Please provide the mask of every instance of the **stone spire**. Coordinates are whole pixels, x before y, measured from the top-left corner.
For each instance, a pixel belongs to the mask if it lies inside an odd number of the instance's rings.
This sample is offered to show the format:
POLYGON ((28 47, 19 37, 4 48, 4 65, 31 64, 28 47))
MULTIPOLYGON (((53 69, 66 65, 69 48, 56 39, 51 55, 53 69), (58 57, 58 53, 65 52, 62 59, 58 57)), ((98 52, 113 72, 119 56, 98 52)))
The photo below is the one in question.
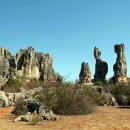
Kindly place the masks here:
POLYGON ((127 74, 127 65, 125 55, 125 48, 124 44, 120 43, 122 44, 116 44, 114 47, 115 52, 117 55, 116 63, 115 63, 113 67, 114 73, 114 80, 117 82, 128 82, 127 79, 128 81, 127 74))
POLYGON ((100 57, 101 55, 101 53, 98 48, 95 47, 94 50, 94 55, 96 62, 95 67, 95 71, 94 80, 97 81, 105 81, 106 79, 106 75, 108 71, 108 66, 106 62, 102 61, 100 57))
POLYGON ((83 62, 81 66, 81 70, 79 76, 79 82, 82 84, 90 84, 88 85, 92 84, 91 81, 91 74, 88 63, 83 62))

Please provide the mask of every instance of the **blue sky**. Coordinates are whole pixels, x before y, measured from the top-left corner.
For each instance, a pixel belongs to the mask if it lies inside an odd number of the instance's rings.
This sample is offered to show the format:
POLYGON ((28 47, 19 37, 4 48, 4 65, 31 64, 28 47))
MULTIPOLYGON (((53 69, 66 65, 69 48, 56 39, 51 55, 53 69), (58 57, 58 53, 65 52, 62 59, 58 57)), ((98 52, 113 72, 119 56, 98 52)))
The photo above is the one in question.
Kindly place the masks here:
POLYGON ((80 71, 81 63, 84 61, 89 63, 92 74, 92 79, 94 74, 95 68, 95 60, 93 56, 93 50, 96 45, 102 53, 102 59, 108 63, 109 67, 109 71, 106 78, 113 76, 113 65, 116 61, 116 55, 114 52, 114 45, 118 43, 124 43, 126 47, 126 54, 128 70, 128 76, 130 76, 130 57, 129 59, 130 53, 130 0, 0 0, 0 45, 8 49, 15 55, 18 50, 22 48, 26 48, 29 46, 33 46, 37 52, 48 52, 52 56, 54 60, 53 65, 56 71, 62 75, 64 75, 66 79, 73 80, 77 79, 80 71))

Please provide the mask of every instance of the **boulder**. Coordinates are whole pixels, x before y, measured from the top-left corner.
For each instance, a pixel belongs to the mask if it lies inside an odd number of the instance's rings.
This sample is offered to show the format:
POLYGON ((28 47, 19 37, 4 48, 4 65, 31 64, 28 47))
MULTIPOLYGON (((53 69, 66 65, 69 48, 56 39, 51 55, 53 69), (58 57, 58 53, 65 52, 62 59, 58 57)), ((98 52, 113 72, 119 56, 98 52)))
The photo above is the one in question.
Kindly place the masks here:
POLYGON ((1 91, 0 92, 0 107, 9 107, 9 101, 7 96, 6 96, 5 92, 1 91))
POLYGON ((28 99, 26 100, 27 104, 27 108, 29 112, 34 113, 34 112, 38 113, 39 111, 40 104, 38 100, 34 99, 28 99))
POLYGON ((42 105, 42 106, 39 107, 39 114, 42 118, 43 116, 43 119, 48 120, 57 120, 58 118, 53 112, 51 109, 49 109, 46 107, 42 105))

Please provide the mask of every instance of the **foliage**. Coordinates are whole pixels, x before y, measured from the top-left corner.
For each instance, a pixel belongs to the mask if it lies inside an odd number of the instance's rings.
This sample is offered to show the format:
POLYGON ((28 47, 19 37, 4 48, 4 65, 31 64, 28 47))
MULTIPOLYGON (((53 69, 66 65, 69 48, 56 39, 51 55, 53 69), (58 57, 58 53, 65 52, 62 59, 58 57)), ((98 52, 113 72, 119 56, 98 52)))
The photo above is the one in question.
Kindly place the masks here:
POLYGON ((44 105, 48 108, 51 109, 56 105, 57 99, 56 94, 54 89, 51 90, 50 88, 46 87, 44 87, 43 91, 39 93, 36 93, 36 95, 38 95, 37 99, 38 99, 40 103, 44 105))
POLYGON ((16 104, 14 110, 12 112, 13 114, 18 115, 25 115, 28 111, 27 107, 27 103, 21 99, 19 99, 16 104))
POLYGON ((39 95, 38 98, 40 102, 46 106, 54 111, 55 113, 65 115, 76 115, 85 114, 93 112, 95 108, 95 104, 94 99, 92 94, 92 90, 88 91, 87 88, 82 87, 78 85, 71 85, 70 83, 68 84, 56 84, 54 88, 54 84, 53 87, 44 87, 44 90, 37 95, 39 95))
POLYGON ((55 108, 55 112, 59 114, 72 115, 80 115, 89 113, 93 112, 94 108, 95 108, 94 103, 94 101, 92 97, 90 96, 91 94, 83 88, 79 86, 63 86, 65 87, 61 87, 56 90, 56 93, 58 96, 57 106, 55 108))
POLYGON ((31 89, 39 87, 42 87, 43 86, 43 82, 36 79, 31 79, 30 81, 25 83, 24 86, 26 89, 31 89))
POLYGON ((130 105, 130 85, 120 84, 116 84, 115 86, 111 88, 111 92, 115 97, 119 105, 130 105))
POLYGON ((7 83, 4 87, 4 91, 15 92, 19 91, 20 87, 22 87, 24 81, 22 81, 24 80, 20 78, 12 79, 14 78, 9 78, 8 82, 7 83))

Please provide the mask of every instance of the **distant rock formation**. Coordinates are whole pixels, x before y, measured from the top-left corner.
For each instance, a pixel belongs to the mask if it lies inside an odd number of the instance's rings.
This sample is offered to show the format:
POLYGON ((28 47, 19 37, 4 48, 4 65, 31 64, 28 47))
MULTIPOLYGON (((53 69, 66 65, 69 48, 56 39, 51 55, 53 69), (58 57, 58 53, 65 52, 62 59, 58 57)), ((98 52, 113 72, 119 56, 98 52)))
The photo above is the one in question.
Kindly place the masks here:
POLYGON ((79 83, 84 84, 89 84, 87 85, 92 84, 91 81, 91 74, 88 63, 83 62, 81 66, 81 70, 79 76, 79 83))
POLYGON ((101 55, 101 53, 98 48, 95 47, 94 50, 94 56, 96 60, 95 68, 95 72, 94 79, 96 81, 105 81, 106 79, 106 75, 108 71, 108 64, 106 62, 102 61, 100 57, 101 55))
POLYGON ((128 82, 127 73, 127 65, 125 55, 125 48, 124 44, 120 43, 122 44, 116 44, 114 47, 115 53, 117 53, 117 57, 116 62, 113 67, 114 73, 114 78, 115 82, 124 82, 124 83, 128 82))
POLYGON ((0 50, 0 78, 2 83, 2 80, 8 80, 9 77, 14 77, 12 78, 20 77, 24 77, 28 79, 39 79, 45 81, 57 80, 56 79, 56 74, 52 67, 52 62, 53 60, 49 54, 37 53, 33 50, 35 49, 31 47, 29 47, 26 49, 22 49, 15 55, 17 56, 12 56, 9 51, 1 47, 0 50))

